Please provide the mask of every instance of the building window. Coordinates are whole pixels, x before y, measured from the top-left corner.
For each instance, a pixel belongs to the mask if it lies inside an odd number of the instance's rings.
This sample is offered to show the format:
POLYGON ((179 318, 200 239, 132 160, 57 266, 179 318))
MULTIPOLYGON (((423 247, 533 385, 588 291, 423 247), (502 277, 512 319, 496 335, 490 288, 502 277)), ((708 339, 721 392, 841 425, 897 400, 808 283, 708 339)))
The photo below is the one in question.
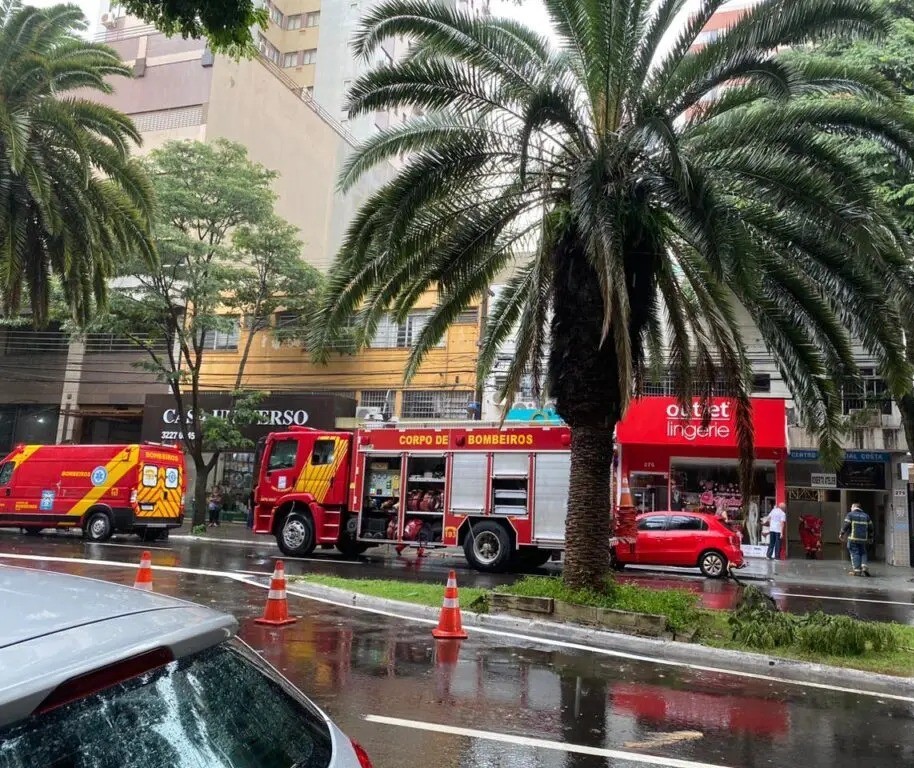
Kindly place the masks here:
POLYGON ((320 14, 319 10, 314 12, 310 12, 305 15, 305 27, 315 27, 319 25, 320 19, 320 14))
POLYGON ((860 380, 847 382, 843 388, 842 397, 843 415, 848 415, 865 410, 869 410, 886 415, 892 415, 892 400, 885 381, 878 375, 874 368, 860 368, 860 380))
POLYGON ((445 390, 439 391, 418 390, 404 392, 402 414, 405 419, 468 419, 468 405, 473 401, 474 395, 469 391, 457 391, 445 390))
POLYGON ((214 350, 225 351, 238 349, 239 339, 239 324, 237 318, 232 321, 230 328, 224 329, 212 329, 205 332, 203 340, 203 348, 207 350, 214 350))
POLYGON ((382 410, 386 407, 389 401, 392 403, 393 399, 392 394, 389 390, 364 390, 359 393, 359 407, 374 408, 382 410))
POLYGON ((274 46, 262 35, 260 35, 259 42, 259 49, 261 54, 275 64, 279 65, 281 60, 281 55, 279 50, 274 46))
MULTIPOLYGON (((413 346, 424 328, 428 320, 428 312, 416 312, 410 314, 403 323, 396 323, 390 316, 385 316, 379 323, 372 341, 371 346, 375 348, 399 348, 406 349, 413 346)), ((443 337, 436 346, 442 347, 446 344, 443 337)))
POLYGON ((317 49, 307 49, 302 52, 302 64, 306 65, 313 64, 316 62, 317 49))
POLYGON ((286 23, 285 28, 288 30, 296 30, 302 27, 302 14, 294 14, 296 15, 291 15, 286 18, 286 23))
POLYGON ((473 309, 469 309, 462 312, 456 317, 454 324, 461 325, 477 325, 479 320, 478 310, 474 308, 473 309))
POLYGON ((282 65, 285 68, 290 68, 298 66, 300 56, 300 52, 296 51, 283 54, 282 65))
POLYGON ((274 5, 270 5, 270 19, 277 25, 281 27, 283 26, 283 13, 274 5))
POLYGON ((764 392, 766 393, 771 391, 771 381, 770 374, 753 374, 752 391, 758 393, 764 392))

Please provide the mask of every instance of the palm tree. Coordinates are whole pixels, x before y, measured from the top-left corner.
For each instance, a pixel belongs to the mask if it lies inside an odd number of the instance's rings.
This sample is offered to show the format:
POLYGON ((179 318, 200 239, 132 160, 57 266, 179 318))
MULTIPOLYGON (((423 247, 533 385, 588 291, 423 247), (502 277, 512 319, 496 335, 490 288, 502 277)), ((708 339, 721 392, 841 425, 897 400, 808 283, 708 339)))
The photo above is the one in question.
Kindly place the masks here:
POLYGON ((129 152, 141 139, 128 117, 86 97, 90 92, 111 93, 110 76, 130 76, 130 70, 109 47, 88 42, 79 36, 86 26, 78 7, 63 4, 44 10, 23 6, 16 0, 0 1, 0 296, 5 314, 18 313, 25 294, 30 302, 34 322, 41 326, 47 319, 51 283, 58 280, 67 306, 76 320, 86 323, 95 302, 104 300, 106 280, 114 263, 126 253, 138 251, 151 259, 153 252, 148 233, 152 194, 148 180, 129 152))
POLYGON ((867 0, 766 0, 716 38, 696 47, 700 32, 724 0, 706 0, 677 31, 683 0, 544 0, 559 40, 556 46, 513 20, 478 18, 424 0, 389 0, 367 14, 353 44, 366 59, 391 35, 411 39, 411 52, 400 62, 378 65, 354 83, 348 100, 351 115, 391 109, 416 116, 364 142, 343 171, 343 191, 381 160, 405 159, 394 178, 363 203, 344 240, 311 340, 318 351, 336 326, 354 319, 366 344, 384 312, 402 318, 426 290, 437 290, 438 301, 410 356, 408 378, 455 318, 501 274, 512 273, 486 324, 477 373, 484 377, 504 339, 517 332, 517 351, 505 386, 509 394, 546 353, 548 391, 572 433, 564 579, 571 585, 599 587, 608 572, 609 482, 614 427, 655 366, 668 366, 683 402, 709 397, 717 380, 735 400, 744 471, 752 467, 750 375, 736 308, 744 307, 775 357, 804 417, 829 458, 838 454, 841 425, 838 383, 853 369, 852 338, 875 354, 893 391, 909 387, 894 296, 911 312, 901 232, 860 165, 844 151, 846 135, 872 136, 910 168, 914 129, 891 85, 873 72, 818 58, 803 62, 785 60, 777 51, 823 36, 881 34, 886 22, 867 0))

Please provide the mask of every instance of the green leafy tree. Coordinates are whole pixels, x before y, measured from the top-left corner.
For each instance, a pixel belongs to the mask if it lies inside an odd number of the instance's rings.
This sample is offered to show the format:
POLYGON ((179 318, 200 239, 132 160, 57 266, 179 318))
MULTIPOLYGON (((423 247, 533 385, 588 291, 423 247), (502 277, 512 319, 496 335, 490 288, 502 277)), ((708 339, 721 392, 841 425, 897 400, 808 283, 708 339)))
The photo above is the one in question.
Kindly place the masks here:
POLYGON ((266 10, 251 0, 123 0, 120 4, 130 13, 154 25, 167 35, 180 34, 184 37, 206 38, 212 50, 235 56, 248 55, 254 52, 253 28, 266 26, 268 19, 266 10))
POLYGON ((234 234, 234 242, 242 267, 237 270, 232 291, 225 299, 225 305, 244 321, 247 334, 234 386, 235 390, 242 390, 243 376, 254 340, 259 333, 270 330, 279 341, 300 339, 304 335, 305 319, 314 309, 316 295, 322 281, 320 271, 300 259, 302 247, 296 228, 276 216, 272 216, 255 226, 240 226, 234 234), (281 308, 287 318, 281 325, 271 326, 271 318, 281 308))
POLYGON ((233 406, 227 418, 204 414, 201 401, 203 367, 214 346, 215 334, 235 332, 239 319, 234 312, 246 313, 256 332, 266 327, 266 320, 277 306, 298 306, 316 287, 315 271, 298 262, 302 249, 293 228, 275 215, 272 182, 277 174, 251 161, 242 145, 221 141, 210 144, 172 141, 149 155, 149 172, 155 186, 159 206, 153 228, 160 260, 151 268, 141 260, 124 265, 120 277, 114 281, 109 312, 96 323, 97 327, 127 337, 147 354, 142 366, 167 383, 175 400, 181 442, 196 468, 194 525, 201 524, 205 517, 207 480, 222 450, 246 446, 239 427, 256 422, 260 392, 240 392, 247 360, 247 349, 236 372, 233 406))
POLYGON ((369 167, 393 157, 407 158, 396 176, 362 205, 345 238, 310 341, 318 351, 336 326, 355 317, 365 344, 384 312, 403 318, 425 290, 437 289, 439 300, 411 353, 406 375, 411 376, 448 327, 507 268, 514 273, 494 306, 481 345, 477 375, 485 377, 502 343, 517 329, 516 352, 503 394, 512 393, 529 365, 548 353, 547 388, 572 433, 564 579, 572 586, 600 587, 607 575, 611 508, 609 486, 614 428, 656 362, 670 366, 682 401, 711 396, 711 382, 722 381, 734 401, 745 479, 752 462, 751 373, 735 309, 740 304, 756 324, 827 458, 839 455, 842 421, 837 383, 853 368, 852 336, 871 349, 894 393, 906 388, 910 375, 897 329, 905 266, 905 238, 859 162, 846 151, 846 136, 870 135, 893 151, 893 162, 911 163, 914 127, 893 86, 878 74, 819 57, 812 63, 786 61, 778 50, 840 33, 861 36, 886 32, 885 18, 866 0, 764 0, 724 33, 696 50, 693 44, 723 0, 701 2, 669 47, 662 44, 685 0, 544 0, 559 39, 557 47, 517 22, 469 15, 423 0, 388 0, 367 13, 353 43, 358 54, 369 60, 386 37, 401 35, 413 41, 412 53, 401 62, 377 65, 354 83, 349 96, 350 114, 392 109, 422 115, 371 137, 346 165, 340 185, 347 190, 369 167))
MULTIPOLYGON (((879 39, 830 39, 791 54, 801 60, 808 61, 821 56, 826 56, 855 69, 865 68, 876 71, 895 84, 903 95, 904 108, 910 116, 914 116, 914 3, 909 0, 874 0, 874 5, 885 13, 890 22, 888 33, 879 39)), ((864 136, 854 139, 849 149, 869 172, 876 184, 879 196, 895 213, 909 237, 914 235, 914 186, 910 168, 896 163, 882 142, 864 136)), ((908 447, 914 447, 914 381, 904 393, 896 394, 895 401, 900 411, 908 447)), ((914 314, 902 312, 900 316, 906 355, 909 362, 914 366, 914 314)), ((867 405, 878 410, 880 403, 867 403, 867 405)), ((865 410, 860 418, 865 419, 868 414, 865 410)), ((858 426, 851 420, 848 427, 858 426)))
POLYGON ((26 295, 35 325, 47 323, 52 285, 56 280, 69 315, 81 323, 87 322, 96 303, 105 301, 107 280, 119 259, 135 255, 152 264, 155 253, 148 233, 153 202, 151 186, 139 163, 129 154, 140 138, 132 122, 124 115, 91 99, 93 93, 112 93, 115 78, 130 76, 130 71, 111 48, 85 41, 80 35, 86 28, 85 20, 76 6, 59 5, 43 10, 23 6, 16 0, 0 0, 0 298, 4 314, 17 315, 26 295))

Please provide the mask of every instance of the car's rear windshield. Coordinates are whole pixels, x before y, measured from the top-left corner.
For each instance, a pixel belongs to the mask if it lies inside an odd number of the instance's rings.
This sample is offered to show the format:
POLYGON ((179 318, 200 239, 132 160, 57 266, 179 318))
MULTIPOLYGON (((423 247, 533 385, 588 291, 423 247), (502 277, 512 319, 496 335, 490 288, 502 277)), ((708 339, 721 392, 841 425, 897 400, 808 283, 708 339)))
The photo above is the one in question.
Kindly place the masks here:
POLYGON ((332 754, 331 736, 324 720, 278 678, 269 677, 241 646, 226 644, 192 656, 0 731, 0 768, 328 768, 332 754))

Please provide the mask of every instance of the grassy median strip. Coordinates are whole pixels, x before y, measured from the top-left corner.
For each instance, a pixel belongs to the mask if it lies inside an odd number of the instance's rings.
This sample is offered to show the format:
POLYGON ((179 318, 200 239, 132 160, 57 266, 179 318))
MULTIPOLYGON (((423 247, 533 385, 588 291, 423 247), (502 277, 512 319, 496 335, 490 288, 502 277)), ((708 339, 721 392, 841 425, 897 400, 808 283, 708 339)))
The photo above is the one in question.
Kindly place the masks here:
MULTIPOLYGON (((370 596, 441 608, 444 592, 444 585, 418 582, 374 579, 354 579, 314 574, 287 577, 288 582, 301 582, 347 590, 370 596)), ((459 593, 462 608, 468 609, 478 601, 484 601, 489 590, 461 586, 459 593)))
MULTIPOLYGON (((715 611, 698 608, 699 597, 693 593, 677 589, 655 589, 609 581, 606 591, 569 590, 559 577, 529 576, 511 585, 499 587, 497 591, 527 597, 548 597, 573 604, 666 616, 669 628, 679 633, 695 630, 695 642, 709 647, 765 654, 773 658, 802 661, 904 677, 914 677, 914 627, 892 623, 877 623, 821 614, 796 615, 764 610, 759 601, 768 600, 754 587, 746 588, 744 602, 737 611, 715 611)), ((445 586, 431 583, 374 579, 351 579, 325 575, 287 576, 289 581, 336 588, 385 599, 435 607, 441 607, 445 586)), ((461 586, 460 598, 463 611, 485 613, 488 609, 490 590, 461 586)))

